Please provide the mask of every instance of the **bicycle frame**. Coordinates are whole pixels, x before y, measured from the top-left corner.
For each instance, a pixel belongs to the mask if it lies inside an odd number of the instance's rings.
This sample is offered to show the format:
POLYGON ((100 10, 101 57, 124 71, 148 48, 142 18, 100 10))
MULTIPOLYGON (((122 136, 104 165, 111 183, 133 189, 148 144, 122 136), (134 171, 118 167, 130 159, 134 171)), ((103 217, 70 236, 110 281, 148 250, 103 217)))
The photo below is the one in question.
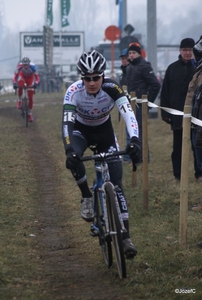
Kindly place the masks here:
MULTIPOLYGON (((115 201, 121 227, 122 231, 123 232, 127 232, 126 231, 121 214, 121 213, 116 193, 116 187, 110 182, 110 178, 108 166, 108 164, 105 159, 103 162, 95 162, 94 166, 96 174, 96 182, 94 186, 93 187, 93 191, 98 191, 99 193, 102 210, 102 211, 104 218, 106 229, 108 235, 117 234, 114 232, 110 232, 109 227, 106 198, 105 187, 106 182, 111 184, 114 191, 114 195, 115 201)), ((98 201, 97 197, 97 193, 94 193, 96 199, 95 199, 94 203, 96 206, 96 201, 98 201)), ((93 223, 93 227, 97 230, 96 226, 93 223)))

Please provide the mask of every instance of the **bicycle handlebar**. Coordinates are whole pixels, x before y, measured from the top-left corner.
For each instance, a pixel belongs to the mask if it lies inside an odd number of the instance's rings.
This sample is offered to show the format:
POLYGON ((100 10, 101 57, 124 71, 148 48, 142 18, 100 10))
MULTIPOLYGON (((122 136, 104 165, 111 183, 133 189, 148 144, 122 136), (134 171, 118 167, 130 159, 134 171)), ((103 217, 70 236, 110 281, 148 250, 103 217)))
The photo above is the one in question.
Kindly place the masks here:
MULTIPOLYGON (((32 89, 34 89, 34 93, 35 95, 35 90, 37 90, 33 87, 35 86, 30 86, 28 87, 26 83, 25 83, 23 87, 23 89, 27 90, 32 89)), ((16 90, 15 88, 15 96, 17 93, 17 89, 19 88, 18 85, 16 90)))
POLYGON ((111 153, 107 153, 103 152, 104 153, 95 154, 88 156, 84 156, 79 160, 83 161, 96 160, 105 160, 107 158, 117 156, 123 155, 127 154, 126 150, 122 150, 124 151, 116 151, 111 153))
MULTIPOLYGON (((103 161, 107 158, 117 156, 123 155, 127 154, 127 151, 125 150, 121 151, 117 151, 110 153, 101 153, 88 156, 84 156, 79 159, 82 161, 88 161, 92 160, 97 161, 95 160, 99 161, 103 161)), ((132 160, 133 172, 135 172, 137 168, 137 167, 135 162, 133 161, 132 160)))

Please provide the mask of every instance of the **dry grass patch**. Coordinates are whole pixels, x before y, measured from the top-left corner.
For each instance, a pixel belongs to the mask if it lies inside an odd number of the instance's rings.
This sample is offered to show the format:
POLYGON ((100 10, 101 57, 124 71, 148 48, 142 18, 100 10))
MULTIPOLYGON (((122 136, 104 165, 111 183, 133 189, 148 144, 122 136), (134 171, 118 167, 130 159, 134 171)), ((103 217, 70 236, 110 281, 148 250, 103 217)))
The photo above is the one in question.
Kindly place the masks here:
MULTIPOLYGON (((61 135, 62 95, 50 95, 41 98, 36 94, 36 105, 34 109, 35 122, 27 130, 23 127, 19 114, 16 110, 14 101, 7 103, 0 97, 0 124, 1 128, 0 149, 0 196, 1 200, 0 209, 1 242, 0 253, 0 298, 4 300, 17 299, 54 299, 91 299, 99 293, 98 284, 103 291, 102 285, 108 291, 118 291, 114 299, 178 299, 179 295, 175 293, 175 289, 191 288, 196 289, 196 294, 184 295, 188 299, 202 299, 202 261, 201 250, 197 248, 196 243, 202 239, 201 228, 201 213, 191 211, 190 207, 201 199, 201 185, 196 182, 194 177, 192 156, 190 152, 189 181, 189 199, 187 249, 183 250, 179 246, 179 211, 180 185, 173 179, 170 155, 172 150, 172 133, 167 125, 158 119, 149 119, 148 127, 149 133, 150 160, 149 167, 149 210, 145 211, 142 204, 143 200, 142 183, 142 165, 137 168, 137 187, 131 188, 131 166, 124 163, 124 171, 123 182, 126 195, 129 204, 131 237, 138 250, 138 256, 132 261, 127 261, 128 279, 120 281, 115 267, 108 271, 103 263, 97 239, 90 237, 90 225, 84 222, 80 216, 80 193, 70 173, 65 167, 65 158, 61 135), (82 285, 81 290, 96 292, 84 298, 78 297, 78 278, 82 285), (77 297, 67 298, 67 293, 70 289, 77 297), (47 159, 51 168, 43 164, 42 157, 47 159), (74 268, 66 262, 69 258, 74 264, 74 268), (47 173, 41 173, 40 168, 47 169, 47 173), (51 199, 50 190, 54 195, 55 199, 51 199), (82 271, 78 268, 82 263, 82 271), (44 207, 42 201, 47 201, 44 207), (94 277, 98 275, 96 283, 94 277), (71 273, 67 270, 71 267, 71 273)), ((93 165, 89 161, 86 165, 89 184, 92 184, 94 177, 93 165)), ((116 131, 119 136, 119 126, 116 109, 112 115, 116 131)))

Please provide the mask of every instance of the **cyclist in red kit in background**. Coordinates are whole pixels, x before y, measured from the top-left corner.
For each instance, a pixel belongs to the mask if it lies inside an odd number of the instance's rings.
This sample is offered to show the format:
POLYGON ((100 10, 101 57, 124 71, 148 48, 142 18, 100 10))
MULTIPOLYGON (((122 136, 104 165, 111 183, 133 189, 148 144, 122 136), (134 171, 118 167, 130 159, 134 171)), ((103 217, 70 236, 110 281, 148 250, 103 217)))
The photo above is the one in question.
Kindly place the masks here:
POLYGON ((24 84, 26 84, 28 89, 27 88, 28 100, 29 100, 28 105, 29 110, 28 115, 29 122, 33 122, 32 110, 33 108, 33 101, 34 89, 36 89, 40 81, 39 75, 38 75, 36 66, 32 63, 28 57, 24 57, 17 66, 16 70, 14 74, 13 83, 13 87, 15 90, 18 89, 18 97, 17 108, 21 110, 22 102, 22 96, 24 84))

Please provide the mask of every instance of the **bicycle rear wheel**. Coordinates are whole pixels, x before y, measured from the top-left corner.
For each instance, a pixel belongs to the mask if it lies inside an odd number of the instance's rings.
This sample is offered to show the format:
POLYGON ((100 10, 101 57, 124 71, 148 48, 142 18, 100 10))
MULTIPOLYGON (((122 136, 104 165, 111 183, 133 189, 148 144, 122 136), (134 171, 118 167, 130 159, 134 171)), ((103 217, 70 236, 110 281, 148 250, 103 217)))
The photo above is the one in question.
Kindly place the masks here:
POLYGON ((118 214, 116 205, 114 192, 113 187, 109 182, 105 186, 107 206, 109 224, 110 228, 110 230, 112 233, 111 237, 112 237, 113 244, 116 260, 119 276, 122 280, 122 278, 126 278, 126 266, 124 252, 123 250, 122 237, 121 227, 118 214))
POLYGON ((95 222, 97 229, 98 227, 98 232, 99 244, 101 248, 104 261, 108 268, 110 268, 112 265, 112 260, 113 262, 112 255, 111 236, 106 233, 105 223, 103 217, 102 209, 101 205, 101 201, 100 197, 102 197, 102 195, 97 192, 96 197, 97 198, 96 205, 96 218, 95 216, 96 222, 95 222))

